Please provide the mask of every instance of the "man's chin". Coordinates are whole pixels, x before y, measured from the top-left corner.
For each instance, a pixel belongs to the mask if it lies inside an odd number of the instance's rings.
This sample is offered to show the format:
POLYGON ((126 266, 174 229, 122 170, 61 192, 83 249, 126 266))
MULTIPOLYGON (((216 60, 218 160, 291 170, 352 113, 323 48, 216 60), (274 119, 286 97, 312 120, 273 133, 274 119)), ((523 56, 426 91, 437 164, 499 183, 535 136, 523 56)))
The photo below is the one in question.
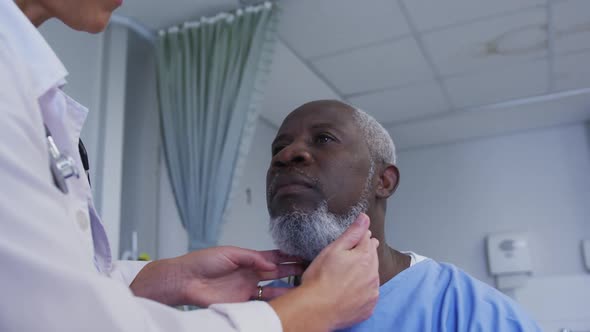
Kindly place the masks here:
POLYGON ((279 204, 275 207, 270 209, 270 216, 274 219, 290 215, 297 214, 310 214, 317 210, 318 204, 314 202, 304 202, 298 201, 300 202, 286 202, 283 204, 279 204))

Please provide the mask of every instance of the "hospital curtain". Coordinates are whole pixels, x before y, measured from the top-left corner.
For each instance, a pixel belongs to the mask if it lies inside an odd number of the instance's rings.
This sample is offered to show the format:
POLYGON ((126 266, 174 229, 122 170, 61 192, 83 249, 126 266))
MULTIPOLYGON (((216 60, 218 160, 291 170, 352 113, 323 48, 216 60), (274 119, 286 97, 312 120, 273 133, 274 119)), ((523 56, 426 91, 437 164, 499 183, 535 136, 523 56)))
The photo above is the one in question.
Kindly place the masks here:
MULTIPOLYGON (((156 43, 159 105, 164 154, 176 203, 182 223, 188 234, 190 250, 212 246, 217 243, 225 210, 234 191, 253 135, 263 95, 265 82, 269 72, 276 35, 278 9, 274 3, 267 3, 242 9, 159 31, 156 43)), ((170 220, 160 220, 165 225, 170 220)))

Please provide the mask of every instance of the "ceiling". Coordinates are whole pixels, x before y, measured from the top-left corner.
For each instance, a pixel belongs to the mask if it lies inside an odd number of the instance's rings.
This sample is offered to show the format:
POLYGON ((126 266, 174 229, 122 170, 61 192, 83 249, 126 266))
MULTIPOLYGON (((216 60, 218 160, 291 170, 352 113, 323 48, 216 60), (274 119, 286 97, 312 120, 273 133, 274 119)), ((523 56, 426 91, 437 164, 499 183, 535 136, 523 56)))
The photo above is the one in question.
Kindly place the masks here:
MULTIPOLYGON (((459 0, 281 0, 282 12, 277 50, 262 116, 276 127, 294 107, 307 101, 322 98, 336 98, 343 99, 371 113, 392 132, 393 138, 402 149, 586 120, 590 118, 590 88, 590 75, 590 0, 503 0, 485 1, 459 0)), ((178 0, 165 2, 154 0, 127 0, 119 12, 153 29, 161 28, 199 17, 238 7, 242 4, 236 0, 178 0)))

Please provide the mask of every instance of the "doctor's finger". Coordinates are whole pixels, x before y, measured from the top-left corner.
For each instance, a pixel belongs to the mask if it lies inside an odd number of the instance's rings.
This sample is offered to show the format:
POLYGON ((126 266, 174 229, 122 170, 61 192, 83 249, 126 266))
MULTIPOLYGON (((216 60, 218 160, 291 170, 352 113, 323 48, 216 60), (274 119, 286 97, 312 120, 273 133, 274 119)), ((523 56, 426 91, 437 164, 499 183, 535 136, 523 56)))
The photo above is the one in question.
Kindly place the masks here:
POLYGON ((253 270, 266 271, 272 271, 276 269, 277 265, 273 262, 268 259, 260 252, 253 250, 246 249, 240 248, 231 248, 225 255, 234 263, 240 267, 244 268, 248 268, 253 270))

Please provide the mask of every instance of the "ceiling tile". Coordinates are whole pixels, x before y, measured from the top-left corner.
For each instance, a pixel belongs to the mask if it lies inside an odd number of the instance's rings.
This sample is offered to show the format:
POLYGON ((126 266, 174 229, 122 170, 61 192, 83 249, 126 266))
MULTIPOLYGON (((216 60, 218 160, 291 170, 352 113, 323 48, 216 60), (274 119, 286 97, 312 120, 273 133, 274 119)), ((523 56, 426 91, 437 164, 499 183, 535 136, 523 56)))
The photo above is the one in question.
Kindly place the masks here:
POLYGON ((201 0, 197 1, 191 0, 174 0, 173 5, 169 1, 153 0, 124 0, 122 5, 115 13, 126 16, 134 19, 150 28, 155 29, 166 28, 170 26, 180 24, 186 21, 195 20, 203 16, 211 16, 223 11, 235 9, 239 7, 239 0, 201 0))
POLYGON ((558 2, 553 5, 553 21, 555 32, 555 39, 554 43, 555 51, 558 54, 590 48, 590 1, 584 0, 570 0, 568 1, 558 2))
POLYGON ((279 42, 275 47, 275 54, 267 84, 266 85, 265 96, 261 108, 261 115, 275 125, 279 127, 286 116, 293 110, 306 102, 318 99, 340 99, 338 95, 328 86, 322 81, 302 62, 285 46, 279 42))
POLYGON ((367 92, 378 89, 397 87, 431 79, 432 74, 414 39, 409 37, 395 42, 390 42, 320 59, 312 62, 312 63, 343 95, 362 92, 367 92))
POLYGON ((555 91, 584 88, 590 88, 590 49, 589 51, 572 54, 565 56, 559 56, 554 59, 554 87, 555 91))
POLYGON ((547 60, 540 60, 532 62, 504 68, 499 70, 480 72, 446 79, 444 82, 450 94, 452 101, 456 108, 472 107, 524 97, 542 94, 546 93, 548 89, 548 64, 547 60))
POLYGON ((449 106, 439 85, 432 81, 431 83, 416 85, 394 90, 388 90, 370 94, 363 95, 348 99, 349 102, 371 114, 382 124, 391 124, 393 123, 449 110, 449 106))
POLYGON ((412 18, 419 31, 421 31, 462 23, 476 19, 484 18, 512 11, 539 5, 545 4, 547 0, 504 0, 484 1, 462 0, 447 0, 443 1, 421 0, 403 0, 412 18))
POLYGON ((369 0, 365 1, 349 0, 286 0, 281 2, 283 11, 279 27, 279 34, 297 53, 306 58, 327 54, 342 50, 373 43, 409 34, 409 28, 395 1, 385 0, 369 0))
POLYGON ((436 144, 444 144, 459 141, 505 134, 531 129, 584 121, 590 119, 590 94, 581 94, 552 100, 496 109, 487 109, 475 111, 455 112, 448 115, 423 121, 419 121, 402 124, 388 128, 399 150, 407 149, 436 144))
POLYGON ((423 38, 427 50, 431 55, 436 66, 442 75, 448 75, 499 67, 546 56, 546 28, 547 16, 545 10, 535 9, 528 11, 446 29, 425 34, 423 38))

